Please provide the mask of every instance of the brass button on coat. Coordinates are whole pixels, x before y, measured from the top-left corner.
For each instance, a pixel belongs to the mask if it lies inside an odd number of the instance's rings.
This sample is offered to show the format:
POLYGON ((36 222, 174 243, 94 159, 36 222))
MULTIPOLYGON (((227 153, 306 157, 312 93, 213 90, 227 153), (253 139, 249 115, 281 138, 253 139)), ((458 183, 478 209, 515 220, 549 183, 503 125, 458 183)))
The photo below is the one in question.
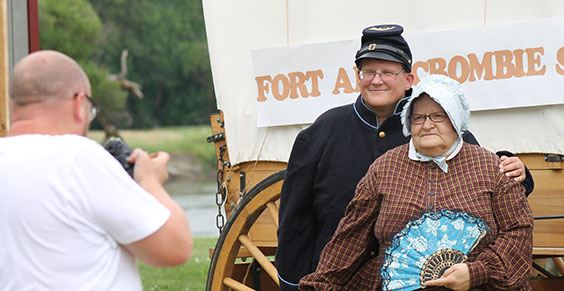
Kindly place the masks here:
POLYGON ((380 130, 379 135, 380 138, 384 138, 386 136, 385 132, 381 131, 380 130))

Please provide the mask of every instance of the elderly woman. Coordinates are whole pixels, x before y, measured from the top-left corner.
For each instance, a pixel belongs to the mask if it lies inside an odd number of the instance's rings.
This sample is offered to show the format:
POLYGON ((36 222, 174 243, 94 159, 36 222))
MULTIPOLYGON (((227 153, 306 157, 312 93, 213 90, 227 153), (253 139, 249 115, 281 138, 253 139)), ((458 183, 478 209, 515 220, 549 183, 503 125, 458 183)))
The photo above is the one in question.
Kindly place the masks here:
POLYGON ((499 161, 497 156, 480 147, 462 142, 462 132, 467 129, 470 113, 459 83, 443 75, 431 75, 419 81, 402 113, 403 134, 412 136, 410 143, 391 150, 375 161, 357 187, 355 197, 348 206, 335 234, 323 251, 317 270, 300 280, 300 290, 410 290, 434 286, 458 290, 478 289, 483 290, 530 290, 528 283, 531 263, 533 218, 522 186, 499 171, 499 161), (372 246, 379 242, 378 250, 374 252, 372 246))

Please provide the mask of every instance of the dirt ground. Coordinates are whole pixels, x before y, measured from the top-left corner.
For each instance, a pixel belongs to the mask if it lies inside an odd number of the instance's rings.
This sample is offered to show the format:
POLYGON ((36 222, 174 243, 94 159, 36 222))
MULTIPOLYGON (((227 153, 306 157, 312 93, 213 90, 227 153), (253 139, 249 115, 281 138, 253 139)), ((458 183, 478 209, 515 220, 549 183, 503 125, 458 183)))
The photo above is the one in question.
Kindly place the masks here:
POLYGON ((183 179, 189 181, 215 180, 215 171, 211 165, 204 165, 198 160, 188 153, 180 153, 178 154, 171 154, 171 156, 167 168, 169 172, 171 180, 176 179, 183 179))

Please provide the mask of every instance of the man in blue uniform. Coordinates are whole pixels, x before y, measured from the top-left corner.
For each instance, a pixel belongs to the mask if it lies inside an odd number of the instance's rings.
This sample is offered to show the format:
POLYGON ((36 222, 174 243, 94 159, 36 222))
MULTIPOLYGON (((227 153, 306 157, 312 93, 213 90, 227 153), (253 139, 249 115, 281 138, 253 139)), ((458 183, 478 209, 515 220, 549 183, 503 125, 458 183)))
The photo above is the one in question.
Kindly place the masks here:
MULTIPOLYGON (((331 238, 350 201, 353 197, 356 185, 365 174, 371 163, 388 150, 408 142, 409 138, 403 136, 400 115, 415 77, 411 72, 412 56, 408 44, 402 36, 403 28, 398 25, 379 25, 364 28, 361 42, 361 47, 355 57, 360 83, 361 93, 355 103, 331 109, 321 115, 311 126, 299 133, 293 146, 281 195, 279 216, 278 247, 275 260, 280 282, 281 290, 296 290, 301 277, 315 271, 323 247, 331 238)), ((501 157, 500 170, 523 184, 527 193, 531 193, 534 186, 532 177, 521 161, 511 153, 506 151, 497 153, 501 157)), ((465 132, 463 138, 466 143, 479 144, 470 132, 465 132)), ((372 250, 378 250, 376 245, 367 250, 367 255, 371 255, 372 250)))

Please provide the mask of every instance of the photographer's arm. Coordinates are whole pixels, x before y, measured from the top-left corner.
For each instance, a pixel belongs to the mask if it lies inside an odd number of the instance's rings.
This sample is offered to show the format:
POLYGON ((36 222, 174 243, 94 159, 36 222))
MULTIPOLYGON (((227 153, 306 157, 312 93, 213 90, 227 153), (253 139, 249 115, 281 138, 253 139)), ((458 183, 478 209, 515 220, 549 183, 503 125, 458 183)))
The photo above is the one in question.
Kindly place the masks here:
POLYGON ((134 174, 134 178, 140 186, 152 195, 167 208, 171 211, 171 215, 165 224, 155 232, 144 239, 125 245, 126 248, 142 261, 146 264, 156 267, 163 267, 180 265, 187 261, 191 255, 193 241, 189 225, 182 208, 173 200, 162 186, 168 178, 168 174, 166 170, 166 165, 169 159, 169 155, 164 152, 155 153, 150 156, 145 152, 139 149, 135 149, 127 161, 135 163, 134 174))

